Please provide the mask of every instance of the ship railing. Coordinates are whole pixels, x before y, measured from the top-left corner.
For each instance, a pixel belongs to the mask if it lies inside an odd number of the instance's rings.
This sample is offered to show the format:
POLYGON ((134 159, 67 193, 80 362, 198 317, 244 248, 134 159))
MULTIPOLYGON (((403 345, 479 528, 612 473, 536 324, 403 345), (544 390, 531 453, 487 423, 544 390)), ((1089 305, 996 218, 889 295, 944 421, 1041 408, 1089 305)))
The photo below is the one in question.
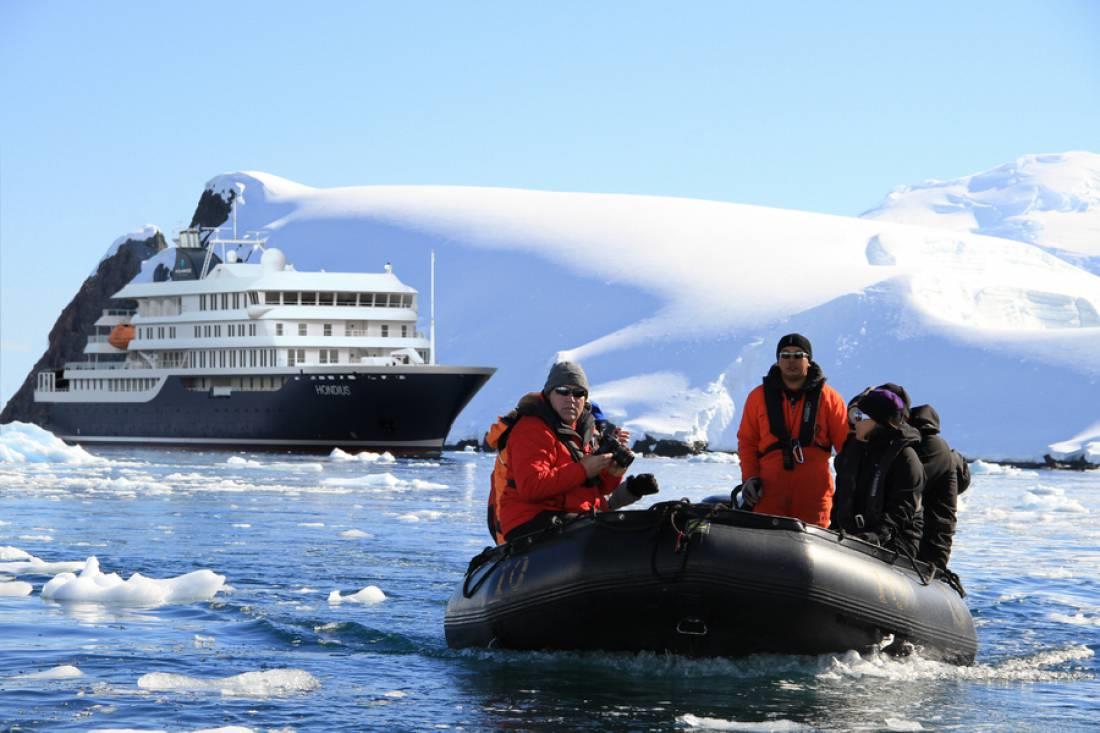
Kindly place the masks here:
POLYGON ((110 316, 133 316, 136 311, 132 309, 104 309, 101 315, 110 316))
POLYGON ((349 328, 345 330, 345 337, 367 337, 390 338, 408 338, 425 339, 427 338, 424 332, 418 331, 411 335, 402 336, 394 333, 382 334, 377 328, 373 333, 367 329, 349 328))
POLYGON ((64 366, 64 370, 108 370, 133 368, 132 366, 124 362, 115 363, 111 362, 97 362, 85 361, 83 362, 67 362, 64 366))

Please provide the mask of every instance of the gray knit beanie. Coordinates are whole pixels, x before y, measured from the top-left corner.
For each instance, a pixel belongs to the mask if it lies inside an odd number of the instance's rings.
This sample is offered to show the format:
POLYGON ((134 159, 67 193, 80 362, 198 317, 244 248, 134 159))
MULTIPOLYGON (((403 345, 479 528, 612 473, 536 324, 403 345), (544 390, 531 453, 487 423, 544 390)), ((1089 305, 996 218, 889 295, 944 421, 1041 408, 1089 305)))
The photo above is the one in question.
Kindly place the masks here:
POLYGON ((589 384, 585 373, 581 366, 574 362, 565 361, 555 363, 550 370, 543 389, 543 393, 548 393, 555 388, 567 385, 575 385, 584 389, 589 390, 589 384))

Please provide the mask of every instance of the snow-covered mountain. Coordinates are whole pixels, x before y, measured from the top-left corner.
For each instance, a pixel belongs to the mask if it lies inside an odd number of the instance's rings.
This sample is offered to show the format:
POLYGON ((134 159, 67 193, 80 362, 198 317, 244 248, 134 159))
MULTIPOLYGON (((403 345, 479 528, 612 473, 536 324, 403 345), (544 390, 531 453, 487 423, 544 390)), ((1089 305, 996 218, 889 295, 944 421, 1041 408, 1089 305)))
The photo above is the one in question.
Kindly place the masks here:
POLYGON ((1059 154, 1027 155, 994 169, 948 181, 931 180, 897 188, 877 207, 863 214, 865 218, 1001 237, 1036 244, 1066 259, 1100 274, 1100 155, 1088 152, 1069 152, 1059 154))
POLYGON ((583 361, 603 409, 641 434, 709 442, 712 448, 735 448, 739 405, 774 360, 774 343, 786 331, 800 331, 813 339, 815 359, 844 396, 885 380, 904 383, 917 402, 933 402, 944 418, 946 436, 971 456, 1034 460, 1071 435, 1085 445, 1100 413, 1100 278, 1030 244, 935 228, 689 199, 440 186, 380 186, 316 189, 261 172, 218 175, 206 188, 226 198, 234 191, 238 231, 262 231, 301 270, 378 271, 390 260, 400 278, 427 294, 430 250, 437 249, 437 344, 442 363, 497 366, 498 373, 460 416, 451 439, 478 436, 525 391, 538 387, 556 354, 583 361))

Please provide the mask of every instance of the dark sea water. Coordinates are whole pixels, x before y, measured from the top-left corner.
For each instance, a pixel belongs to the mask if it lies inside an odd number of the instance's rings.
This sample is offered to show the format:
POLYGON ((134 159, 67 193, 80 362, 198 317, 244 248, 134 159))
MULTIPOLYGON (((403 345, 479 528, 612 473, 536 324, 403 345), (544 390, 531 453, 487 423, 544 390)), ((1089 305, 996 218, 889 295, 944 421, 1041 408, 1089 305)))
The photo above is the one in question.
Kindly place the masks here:
MULTIPOLYGON (((493 457, 451 452, 434 461, 400 459, 393 463, 342 461, 323 456, 97 448, 95 463, 0 463, 0 545, 49 561, 80 561, 95 555, 104 573, 169 579, 204 567, 226 577, 226 586, 210 600, 141 607, 43 600, 40 590, 51 575, 0 572, 6 582, 31 581, 30 595, 0 595, 0 730, 78 731, 112 729, 187 731, 233 726, 251 730, 766 731, 841 730, 1077 731, 1100 730, 1100 527, 1100 474, 998 469, 978 474, 964 501, 953 565, 966 584, 981 647, 975 666, 953 667, 917 657, 897 660, 878 655, 775 656, 700 661, 657 655, 449 650, 444 640, 443 612, 471 557, 487 544, 483 512, 493 457), (333 602, 330 593, 353 594, 374 585, 386 596, 380 603, 333 602)), ((639 467, 660 477, 663 498, 699 498, 730 489, 740 470, 728 463, 640 459, 639 467)))

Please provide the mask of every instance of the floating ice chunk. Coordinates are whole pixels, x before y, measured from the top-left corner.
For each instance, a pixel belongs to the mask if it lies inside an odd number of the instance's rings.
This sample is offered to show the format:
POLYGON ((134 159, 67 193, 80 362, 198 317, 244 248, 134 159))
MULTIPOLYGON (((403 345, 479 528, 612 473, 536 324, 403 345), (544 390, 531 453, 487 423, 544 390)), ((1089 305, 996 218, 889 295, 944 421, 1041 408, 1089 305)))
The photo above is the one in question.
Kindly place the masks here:
POLYGON ((100 571, 97 557, 89 557, 79 576, 67 572, 56 576, 42 588, 42 597, 50 600, 97 603, 127 606, 152 606, 170 603, 181 603, 211 599, 224 585, 225 577, 204 569, 169 579, 152 579, 135 572, 126 582, 116 573, 104 574, 100 571))
POLYGON ((0 562, 0 572, 15 574, 57 575, 61 573, 71 573, 81 571, 85 566, 85 561, 72 561, 48 562, 29 554, 18 548, 7 546, 0 548, 0 559, 8 562, 0 562))
POLYGON ((424 520, 433 520, 441 518, 443 513, 437 510, 421 510, 399 515, 395 519, 404 522, 418 522, 424 520))
POLYGON ((1034 476, 1039 475, 1035 472, 1022 469, 1009 465, 990 463, 980 460, 970 463, 970 470, 972 474, 1014 476, 1034 476))
POLYGON ((359 529, 351 529, 340 532, 340 537, 351 539, 359 539, 372 538, 371 534, 359 529))
POLYGON ((33 589, 30 583, 23 581, 5 581, 0 583, 0 597, 18 597, 30 595, 33 589))
POLYGON ((319 681, 307 671, 296 669, 274 669, 265 671, 249 672, 222 678, 197 678, 179 674, 154 672, 143 675, 138 679, 138 688, 153 691, 217 692, 225 696, 262 698, 284 696, 313 691, 320 687, 319 681))
POLYGON ((293 462, 280 462, 264 463, 253 459, 249 459, 239 456, 230 456, 226 462, 228 465, 240 468, 261 469, 284 471, 298 471, 319 472, 323 471, 323 467, 320 463, 314 462, 305 462, 301 463, 293 462))
POLYGON ((12 679, 29 680, 45 680, 68 679, 84 676, 83 674, 76 666, 70 665, 60 665, 50 669, 37 672, 14 676, 12 679))
POLYGON ((689 455, 686 459, 691 462, 727 464, 740 465, 740 460, 738 455, 732 453, 718 452, 704 452, 699 454, 689 455))
POLYGON ((378 586, 370 585, 353 594, 345 595, 341 595, 338 590, 333 590, 328 597, 328 603, 335 605, 340 603, 349 602, 370 605, 382 602, 387 599, 384 593, 378 586))
POLYGON ((446 485, 417 479, 407 480, 400 479, 393 474, 388 472, 379 474, 369 474, 354 478, 326 478, 321 483, 328 486, 377 488, 390 489, 446 489, 446 485))
POLYGON ((1080 514, 1088 514, 1088 509, 1075 499, 1066 496, 1064 490, 1059 488, 1039 485, 1028 490, 1023 497, 1019 508, 1040 512, 1050 512, 1080 514))
POLYGON ((93 456, 79 446, 69 446, 51 433, 36 425, 19 422, 13 422, 0 425, 0 463, 57 463, 80 464, 107 463, 104 459, 93 456))
POLYGON ((338 448, 334 448, 332 452, 329 456, 330 460, 344 462, 353 461, 365 463, 396 463, 395 457, 390 452, 384 452, 380 454, 364 451, 357 454, 350 454, 338 448))
POLYGON ((677 718, 677 722, 690 728, 698 728, 716 731, 743 731, 757 733, 782 733, 813 730, 811 726, 784 719, 756 722, 743 722, 696 716, 691 714, 685 714, 677 718))
POLYGON ((921 723, 914 721, 910 721, 898 718, 887 718, 884 720, 887 730, 893 731, 921 731, 925 730, 921 723))
POLYGON ((33 559, 31 555, 25 551, 11 546, 0 546, 0 561, 23 560, 28 560, 33 559))

